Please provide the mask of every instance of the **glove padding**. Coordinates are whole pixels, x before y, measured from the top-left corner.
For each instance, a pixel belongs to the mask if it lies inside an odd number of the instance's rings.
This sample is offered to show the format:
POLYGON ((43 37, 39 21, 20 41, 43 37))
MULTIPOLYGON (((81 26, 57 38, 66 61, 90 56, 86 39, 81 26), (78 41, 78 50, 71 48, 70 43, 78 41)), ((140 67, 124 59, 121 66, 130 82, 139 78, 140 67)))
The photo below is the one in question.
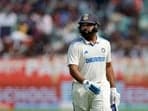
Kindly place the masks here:
POLYGON ((84 80, 83 83, 84 88, 89 91, 90 91, 94 94, 96 94, 96 95, 100 93, 100 88, 98 84, 90 81, 88 80, 84 80))
POLYGON ((117 107, 120 103, 120 95, 117 91, 116 88, 111 88, 111 92, 110 96, 111 94, 110 99, 111 105, 115 104, 117 107))

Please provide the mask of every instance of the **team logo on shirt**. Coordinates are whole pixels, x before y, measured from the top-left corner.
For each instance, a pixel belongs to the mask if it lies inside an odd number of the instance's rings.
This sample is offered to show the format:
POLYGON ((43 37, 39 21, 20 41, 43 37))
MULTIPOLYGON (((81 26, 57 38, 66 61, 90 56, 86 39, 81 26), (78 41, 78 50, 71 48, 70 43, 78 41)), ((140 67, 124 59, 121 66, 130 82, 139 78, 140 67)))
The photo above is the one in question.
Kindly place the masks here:
POLYGON ((86 50, 85 49, 84 54, 88 54, 88 51, 86 50))
POLYGON ((101 48, 101 52, 104 53, 105 53, 105 48, 101 48))

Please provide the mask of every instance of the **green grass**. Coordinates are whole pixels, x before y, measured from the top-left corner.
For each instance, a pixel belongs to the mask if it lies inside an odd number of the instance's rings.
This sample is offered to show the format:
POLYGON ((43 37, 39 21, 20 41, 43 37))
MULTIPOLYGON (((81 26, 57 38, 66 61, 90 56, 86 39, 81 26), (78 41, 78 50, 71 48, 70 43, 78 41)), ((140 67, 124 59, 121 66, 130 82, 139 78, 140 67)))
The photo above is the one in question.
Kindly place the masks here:
MULTIPOLYGON (((71 109, 57 109, 53 108, 55 109, 14 109, 16 110, 8 109, 0 109, 0 111, 74 111, 71 109)), ((133 107, 123 107, 118 110, 120 111, 148 111, 148 107, 137 107, 139 108, 133 107)))
POLYGON ((15 109, 17 110, 13 110, 16 111, 72 111, 72 109, 15 109))
POLYGON ((118 110, 121 111, 148 111, 148 109, 120 109, 122 110, 118 110))
MULTIPOLYGON (((47 109, 49 110, 45 109, 18 109, 14 111, 72 111, 72 109, 49 109, 51 110, 47 109)), ((123 109, 118 110, 121 111, 148 111, 148 109, 144 109, 140 108, 136 109, 132 108, 125 108, 123 109)))

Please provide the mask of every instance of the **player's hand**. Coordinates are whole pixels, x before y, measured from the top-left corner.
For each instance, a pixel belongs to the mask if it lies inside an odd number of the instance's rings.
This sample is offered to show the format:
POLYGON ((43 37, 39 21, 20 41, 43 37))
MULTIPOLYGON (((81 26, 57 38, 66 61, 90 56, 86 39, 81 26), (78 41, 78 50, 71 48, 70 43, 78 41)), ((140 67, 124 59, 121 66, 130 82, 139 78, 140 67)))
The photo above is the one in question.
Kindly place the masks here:
POLYGON ((96 95, 100 93, 100 88, 98 84, 90 81, 88 80, 84 80, 83 83, 84 88, 89 91, 90 91, 94 94, 96 94, 96 95))
POLYGON ((116 88, 111 88, 111 97, 110 95, 111 99, 110 97, 111 103, 112 106, 114 104, 118 106, 120 103, 120 95, 117 91, 116 88))

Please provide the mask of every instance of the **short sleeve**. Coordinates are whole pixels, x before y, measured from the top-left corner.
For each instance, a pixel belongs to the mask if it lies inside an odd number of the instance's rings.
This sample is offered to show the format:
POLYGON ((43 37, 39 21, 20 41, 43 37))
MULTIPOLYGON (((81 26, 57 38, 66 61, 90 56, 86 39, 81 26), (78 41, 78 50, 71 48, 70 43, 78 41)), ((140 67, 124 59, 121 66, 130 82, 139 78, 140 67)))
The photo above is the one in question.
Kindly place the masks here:
POLYGON ((109 41, 107 47, 108 49, 106 61, 107 62, 111 62, 111 46, 109 41))
POLYGON ((73 64, 78 65, 79 63, 79 51, 77 46, 75 45, 77 44, 73 44, 69 46, 71 47, 68 48, 67 58, 67 62, 68 66, 69 64, 73 64))

